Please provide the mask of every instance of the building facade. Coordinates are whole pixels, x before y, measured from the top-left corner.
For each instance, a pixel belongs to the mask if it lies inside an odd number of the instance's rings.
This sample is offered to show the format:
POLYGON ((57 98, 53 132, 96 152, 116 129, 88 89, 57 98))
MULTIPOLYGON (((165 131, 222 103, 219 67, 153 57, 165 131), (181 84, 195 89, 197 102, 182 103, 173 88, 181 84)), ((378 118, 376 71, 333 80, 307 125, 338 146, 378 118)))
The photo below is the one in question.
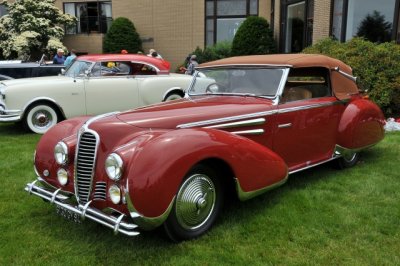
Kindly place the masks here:
POLYGON ((133 22, 143 42, 144 53, 153 47, 175 67, 184 61, 185 57, 197 47, 203 48, 225 40, 231 41, 241 23, 249 16, 258 16, 266 18, 269 22, 274 33, 280 52, 287 53, 300 52, 303 48, 312 44, 321 39, 331 36, 341 41, 346 41, 357 35, 365 25, 370 25, 366 21, 383 24, 384 28, 379 34, 378 41, 396 40, 400 44, 400 0, 272 0, 198 0, 194 1, 166 0, 162 1, 156 0, 139 1, 129 0, 56 0, 55 4, 64 12, 76 16, 78 21, 75 27, 67 28, 64 43, 69 49, 73 48, 82 53, 102 53, 102 40, 113 20, 118 17, 126 17, 133 22))

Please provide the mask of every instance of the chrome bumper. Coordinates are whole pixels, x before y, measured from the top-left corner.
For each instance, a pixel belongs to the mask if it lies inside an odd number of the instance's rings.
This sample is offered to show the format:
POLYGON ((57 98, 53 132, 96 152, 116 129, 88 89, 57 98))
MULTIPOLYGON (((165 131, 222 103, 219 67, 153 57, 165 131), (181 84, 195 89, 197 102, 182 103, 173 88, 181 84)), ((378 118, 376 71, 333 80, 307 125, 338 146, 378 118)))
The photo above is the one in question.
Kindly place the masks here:
POLYGON ((16 122, 21 120, 21 111, 19 110, 8 110, 4 109, 4 108, 0 103, 0 122, 16 122))
MULTIPOLYGON (((138 227, 136 224, 124 222, 122 221, 126 215, 122 214, 118 217, 113 216, 105 213, 95 208, 89 206, 93 202, 90 201, 84 205, 79 204, 76 206, 66 202, 70 197, 62 194, 61 189, 45 188, 35 184, 38 182, 44 182, 44 180, 39 177, 34 182, 26 184, 25 190, 29 193, 40 197, 50 202, 79 215, 81 220, 88 218, 109 228, 113 229, 114 234, 121 233, 130 236, 134 236, 140 233, 133 230, 138 227)), ((132 218, 139 217, 139 215, 135 213, 130 213, 132 218)))

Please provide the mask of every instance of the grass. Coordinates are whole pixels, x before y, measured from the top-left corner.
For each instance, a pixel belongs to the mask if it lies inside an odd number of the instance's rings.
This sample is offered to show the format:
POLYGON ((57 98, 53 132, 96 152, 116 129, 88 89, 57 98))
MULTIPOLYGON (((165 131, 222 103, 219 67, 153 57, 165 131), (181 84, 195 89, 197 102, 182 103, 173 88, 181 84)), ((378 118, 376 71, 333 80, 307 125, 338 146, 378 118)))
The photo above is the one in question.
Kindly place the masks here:
POLYGON ((36 197, 29 196, 23 189, 26 183, 35 179, 32 164, 33 153, 40 136, 24 133, 19 126, 12 124, 1 124, 0 132, 0 265, 232 265, 400 265, 400 177, 398 163, 400 156, 400 133, 389 133, 380 144, 364 152, 360 163, 355 167, 341 171, 335 170, 328 164, 292 175, 286 185, 246 202, 234 202, 227 205, 214 227, 205 235, 198 239, 177 244, 169 242, 161 230, 145 232, 137 237, 114 236, 111 230, 89 221, 78 226, 56 215, 54 207, 36 197))

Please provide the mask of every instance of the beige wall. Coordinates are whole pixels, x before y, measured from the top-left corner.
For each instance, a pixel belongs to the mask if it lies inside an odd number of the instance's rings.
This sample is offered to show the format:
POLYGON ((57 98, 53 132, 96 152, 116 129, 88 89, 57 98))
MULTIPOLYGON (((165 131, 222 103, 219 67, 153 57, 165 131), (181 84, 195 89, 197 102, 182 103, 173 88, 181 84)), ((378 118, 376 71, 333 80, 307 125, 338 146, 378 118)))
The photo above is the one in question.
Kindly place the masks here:
POLYGON ((322 39, 329 37, 330 29, 330 24, 331 4, 331 0, 317 0, 319 1, 314 1, 314 15, 313 34, 313 38, 312 42, 315 43, 319 40, 322 39))

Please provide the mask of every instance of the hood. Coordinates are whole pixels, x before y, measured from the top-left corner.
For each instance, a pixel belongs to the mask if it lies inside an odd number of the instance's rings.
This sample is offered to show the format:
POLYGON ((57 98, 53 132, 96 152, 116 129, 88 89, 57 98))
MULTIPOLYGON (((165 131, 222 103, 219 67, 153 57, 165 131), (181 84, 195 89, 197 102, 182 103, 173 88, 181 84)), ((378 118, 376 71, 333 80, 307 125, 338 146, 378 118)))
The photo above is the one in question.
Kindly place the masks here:
POLYGON ((173 129, 182 124, 190 123, 214 119, 218 119, 267 111, 273 109, 273 104, 271 100, 263 98, 250 96, 198 96, 188 99, 183 99, 159 104, 137 109, 116 115, 119 120, 136 127, 147 128, 173 129))

